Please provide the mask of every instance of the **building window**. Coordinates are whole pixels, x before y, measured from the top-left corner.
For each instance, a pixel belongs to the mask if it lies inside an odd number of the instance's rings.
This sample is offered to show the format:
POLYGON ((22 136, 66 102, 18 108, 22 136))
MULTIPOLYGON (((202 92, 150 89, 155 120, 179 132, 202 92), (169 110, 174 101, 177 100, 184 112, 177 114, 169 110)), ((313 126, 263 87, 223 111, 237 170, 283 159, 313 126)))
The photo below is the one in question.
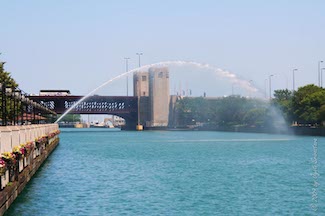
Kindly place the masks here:
POLYGON ((163 78, 163 72, 159 72, 158 74, 158 78, 163 78))
POLYGON ((146 96, 146 92, 144 90, 143 95, 144 96, 146 96))
POLYGON ((142 76, 142 81, 146 81, 147 79, 147 77, 146 76, 142 76))

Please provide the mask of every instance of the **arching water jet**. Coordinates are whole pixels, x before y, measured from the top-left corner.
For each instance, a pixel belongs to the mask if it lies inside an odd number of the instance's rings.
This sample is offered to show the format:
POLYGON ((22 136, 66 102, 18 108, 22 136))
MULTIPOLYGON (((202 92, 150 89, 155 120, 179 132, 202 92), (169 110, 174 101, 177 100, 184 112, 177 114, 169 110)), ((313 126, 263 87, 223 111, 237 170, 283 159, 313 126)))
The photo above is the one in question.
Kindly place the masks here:
POLYGON ((203 64, 195 62, 189 61, 191 62, 185 61, 168 61, 164 62, 161 62, 147 65, 137 68, 130 70, 115 77, 105 82, 91 91, 86 95, 70 107, 66 112, 62 114, 63 115, 54 122, 56 123, 58 122, 66 115, 78 105, 100 89, 112 82, 133 73, 142 70, 146 70, 150 68, 151 67, 159 67, 175 65, 178 66, 188 65, 193 66, 200 68, 214 71, 217 76, 228 79, 232 83, 234 83, 247 90, 253 92, 257 92, 258 90, 257 88, 253 86, 251 82, 247 81, 248 80, 241 79, 236 75, 235 74, 228 71, 217 68, 208 64, 203 64))

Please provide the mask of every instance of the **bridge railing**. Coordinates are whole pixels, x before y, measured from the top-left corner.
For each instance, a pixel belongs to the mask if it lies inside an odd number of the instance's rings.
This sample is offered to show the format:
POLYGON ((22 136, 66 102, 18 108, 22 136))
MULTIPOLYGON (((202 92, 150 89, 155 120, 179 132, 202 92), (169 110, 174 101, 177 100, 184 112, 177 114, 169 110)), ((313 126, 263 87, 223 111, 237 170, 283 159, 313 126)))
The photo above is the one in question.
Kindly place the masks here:
POLYGON ((56 115, 55 112, 28 98, 28 94, 27 94, 20 89, 6 85, 6 83, 0 83, 0 102, 1 106, 0 115, 0 123, 2 126, 15 125, 39 124, 44 123, 48 123, 53 122, 56 115))
MULTIPOLYGON (((113 96, 104 96, 94 95, 89 97, 85 100, 81 102, 70 111, 71 114, 123 114, 128 113, 137 112, 137 97, 113 96)), ((69 95, 65 96, 30 96, 29 98, 40 103, 49 109, 54 111, 60 114, 65 112, 79 101, 84 96, 69 95)))

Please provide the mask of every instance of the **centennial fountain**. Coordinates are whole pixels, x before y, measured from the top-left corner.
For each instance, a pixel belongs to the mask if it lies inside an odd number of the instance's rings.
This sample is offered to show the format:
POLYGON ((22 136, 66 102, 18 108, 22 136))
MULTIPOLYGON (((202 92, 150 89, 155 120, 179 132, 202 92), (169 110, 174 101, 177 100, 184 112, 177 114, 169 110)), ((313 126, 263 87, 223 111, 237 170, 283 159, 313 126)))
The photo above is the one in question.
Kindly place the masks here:
POLYGON ((216 76, 227 79, 232 83, 237 85, 244 89, 248 90, 250 92, 258 92, 257 88, 253 86, 252 82, 239 78, 237 75, 226 70, 223 70, 219 68, 217 68, 208 64, 204 64, 196 62, 190 61, 165 61, 167 62, 162 62, 151 64, 146 65, 141 67, 130 70, 115 77, 109 80, 108 80, 91 91, 78 101, 71 106, 61 117, 56 120, 56 124, 58 122, 66 115, 77 106, 82 102, 102 88, 111 83, 122 78, 134 73, 138 71, 144 71, 149 69, 150 68, 154 67, 158 67, 181 66, 190 66, 208 70, 213 72, 216 76))

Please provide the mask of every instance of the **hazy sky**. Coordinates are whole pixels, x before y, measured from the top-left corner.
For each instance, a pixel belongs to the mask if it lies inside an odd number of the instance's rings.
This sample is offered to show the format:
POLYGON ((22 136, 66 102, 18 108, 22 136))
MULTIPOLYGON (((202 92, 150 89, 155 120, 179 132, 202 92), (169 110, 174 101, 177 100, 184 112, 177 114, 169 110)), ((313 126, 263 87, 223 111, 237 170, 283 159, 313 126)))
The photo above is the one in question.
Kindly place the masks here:
MULTIPOLYGON (((243 1, 226 0, 222 1, 216 0, 160 0, 115 1, 103 0, 37 0, 24 1, 14 0, 2 0, 0 4, 1 12, 0 44, 1 60, 7 62, 6 68, 18 82, 23 90, 29 93, 36 93, 41 89, 70 89, 73 94, 85 94, 105 81, 125 71, 124 57, 130 57, 130 70, 138 65, 137 52, 143 52, 141 64, 149 64, 162 61, 175 60, 195 61, 210 64, 230 71, 264 89, 265 81, 271 73, 276 75, 272 78, 272 85, 275 89, 287 87, 292 90, 292 69, 297 68, 296 77, 296 86, 318 82, 318 60, 325 60, 325 1, 309 0, 301 1, 297 0, 243 1)), ((176 80, 171 85, 171 90, 187 85, 205 85, 204 75, 199 81, 196 77, 187 83, 176 80)), ((110 93, 125 95, 125 80, 111 86, 110 93)), ((231 94, 231 83, 217 90, 225 94, 231 94)), ((188 76, 195 72, 188 69, 188 76)))

